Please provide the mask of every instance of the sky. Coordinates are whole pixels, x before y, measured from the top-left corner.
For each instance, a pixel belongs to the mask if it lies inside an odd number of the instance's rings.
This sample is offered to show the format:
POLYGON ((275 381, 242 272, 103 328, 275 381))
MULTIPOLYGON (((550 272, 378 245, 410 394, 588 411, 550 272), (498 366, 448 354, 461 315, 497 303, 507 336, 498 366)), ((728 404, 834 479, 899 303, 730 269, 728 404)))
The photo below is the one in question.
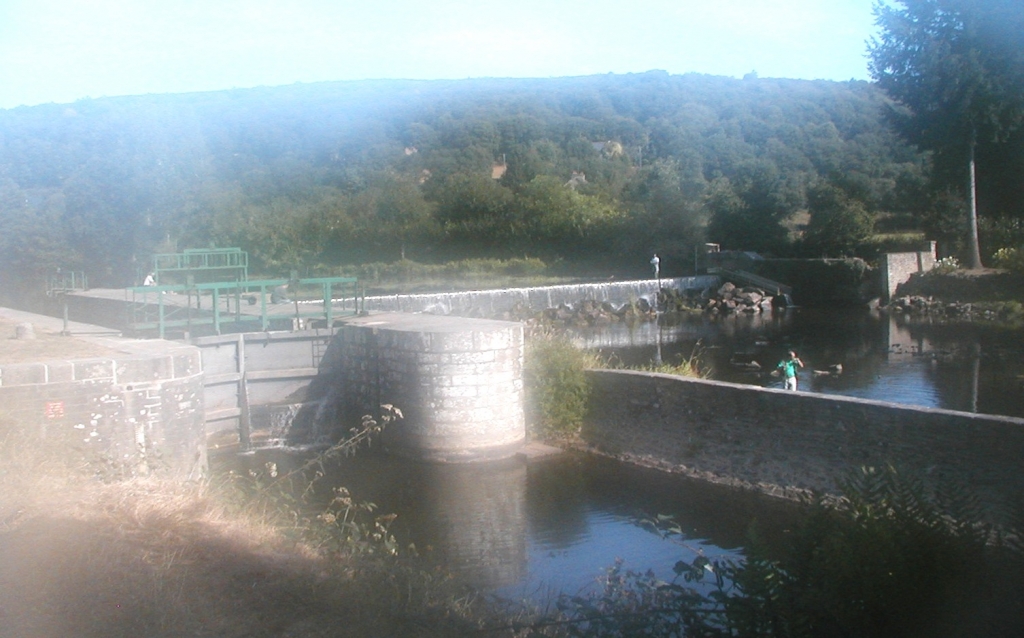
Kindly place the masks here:
POLYGON ((203 91, 341 80, 384 79, 454 79, 488 77, 556 77, 663 70, 676 74, 692 72, 737 77, 756 71, 758 76, 834 80, 867 79, 866 42, 875 32, 870 0, 387 0, 0 0, 0 108, 112 96, 203 91))

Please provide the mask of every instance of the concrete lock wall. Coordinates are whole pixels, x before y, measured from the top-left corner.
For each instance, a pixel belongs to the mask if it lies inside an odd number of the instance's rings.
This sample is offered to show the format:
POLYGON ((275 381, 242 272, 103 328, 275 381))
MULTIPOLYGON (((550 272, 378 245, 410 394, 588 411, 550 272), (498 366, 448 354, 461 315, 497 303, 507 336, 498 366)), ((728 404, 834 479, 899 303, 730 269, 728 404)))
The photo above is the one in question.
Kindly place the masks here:
POLYGON ((762 388, 649 373, 597 370, 588 373, 595 387, 582 437, 600 451, 709 479, 782 495, 805 489, 837 494, 839 483, 860 467, 893 465, 900 471, 921 478, 933 486, 943 483, 968 487, 995 514, 1006 513, 1024 493, 1024 419, 924 408, 834 396, 762 388))
POLYGON ((203 419, 204 412, 201 362, 198 349, 163 341, 123 344, 124 354, 106 358, 38 363, 9 364, 0 367, 0 429, 4 434, 16 430, 32 439, 56 445, 72 444, 90 458, 104 461, 116 471, 131 474, 157 473, 178 478, 198 478, 205 473, 207 464, 203 419))
POLYGON ((385 448, 395 453, 437 461, 456 462, 505 457, 514 454, 525 440, 522 375, 524 344, 522 325, 514 322, 425 315, 383 314, 349 320, 341 327, 332 347, 331 360, 324 363, 337 371, 341 393, 339 404, 342 423, 358 423, 361 414, 378 415, 380 403, 392 404, 402 411, 404 418, 387 426, 382 437, 385 448))

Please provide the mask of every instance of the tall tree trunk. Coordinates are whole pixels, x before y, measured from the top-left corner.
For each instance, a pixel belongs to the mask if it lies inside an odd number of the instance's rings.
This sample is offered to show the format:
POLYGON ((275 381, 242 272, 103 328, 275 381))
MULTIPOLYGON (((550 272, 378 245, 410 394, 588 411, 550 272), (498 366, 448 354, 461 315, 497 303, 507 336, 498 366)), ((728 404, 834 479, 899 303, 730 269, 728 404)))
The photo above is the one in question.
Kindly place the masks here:
POLYGON ((980 255, 978 228, 975 163, 976 129, 972 124, 970 136, 968 154, 968 189, 967 193, 968 201, 968 234, 969 268, 974 269, 979 269, 983 267, 980 255))

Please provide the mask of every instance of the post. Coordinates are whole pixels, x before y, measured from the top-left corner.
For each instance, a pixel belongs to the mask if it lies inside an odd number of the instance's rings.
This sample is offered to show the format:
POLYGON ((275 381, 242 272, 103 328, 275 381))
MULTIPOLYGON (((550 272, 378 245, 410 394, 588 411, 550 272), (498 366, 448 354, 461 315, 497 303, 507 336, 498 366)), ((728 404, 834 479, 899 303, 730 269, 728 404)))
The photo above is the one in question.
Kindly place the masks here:
POLYGON ((326 320, 328 329, 330 329, 332 325, 332 284, 329 282, 324 282, 323 285, 325 312, 326 320))
POLYGON ((290 270, 290 278, 287 286, 292 296, 295 310, 295 317, 293 323, 293 330, 298 330, 301 323, 298 295, 299 284, 298 271, 296 270, 290 270))
POLYGON ((260 287, 261 305, 261 329, 265 332, 268 328, 268 322, 266 302, 266 285, 262 283, 260 287))
POLYGON ((63 328, 61 334, 63 336, 70 336, 69 324, 69 320, 68 305, 66 293, 61 293, 60 296, 62 301, 63 307, 63 328))
MULTIPOLYGON (((220 336, 221 333, 219 299, 219 289, 215 287, 212 290, 212 305, 214 313, 214 321, 215 333, 220 336)), ((228 297, 228 303, 230 303, 230 299, 228 297)))
POLYGON ((239 414, 239 439, 240 447, 244 450, 249 450, 251 446, 251 419, 245 361, 245 342, 244 333, 239 333, 236 343, 236 369, 238 373, 238 383, 237 387, 239 414))

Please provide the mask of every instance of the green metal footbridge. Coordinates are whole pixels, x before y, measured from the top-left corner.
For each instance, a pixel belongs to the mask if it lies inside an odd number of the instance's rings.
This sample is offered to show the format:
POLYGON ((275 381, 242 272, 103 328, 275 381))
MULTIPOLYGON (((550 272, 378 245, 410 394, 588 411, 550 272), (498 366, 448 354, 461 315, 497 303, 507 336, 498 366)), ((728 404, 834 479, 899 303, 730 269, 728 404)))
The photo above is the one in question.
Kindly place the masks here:
POLYGON ((139 333, 156 331, 161 339, 170 331, 192 333, 198 330, 220 334, 227 329, 231 332, 301 327, 307 322, 325 322, 329 327, 336 318, 356 315, 361 311, 357 278, 343 277, 299 278, 294 271, 289 279, 248 280, 248 254, 237 248, 203 250, 193 249, 180 253, 155 255, 153 271, 155 285, 136 286, 124 289, 128 308, 128 330, 139 333))

